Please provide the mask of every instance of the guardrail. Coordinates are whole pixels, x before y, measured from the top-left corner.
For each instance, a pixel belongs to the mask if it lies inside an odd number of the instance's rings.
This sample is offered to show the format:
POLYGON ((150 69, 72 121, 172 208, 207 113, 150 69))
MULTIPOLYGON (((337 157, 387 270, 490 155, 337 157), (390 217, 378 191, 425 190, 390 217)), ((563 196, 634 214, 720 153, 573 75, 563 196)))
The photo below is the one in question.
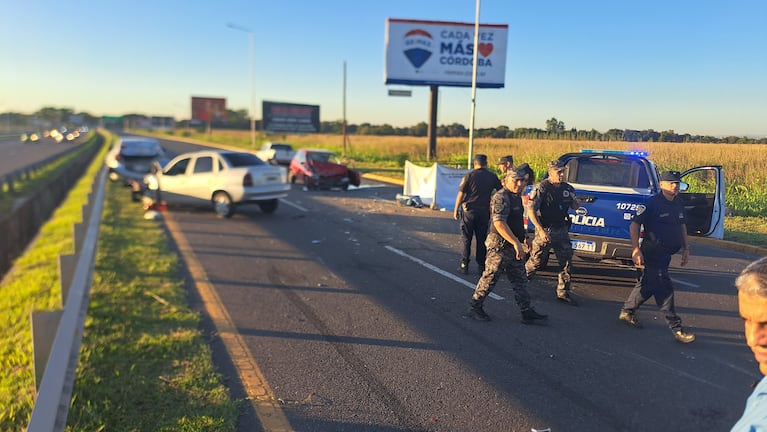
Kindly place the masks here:
POLYGON ((82 338, 85 317, 87 312, 104 198, 106 170, 102 168, 95 180, 86 204, 83 208, 83 222, 74 226, 74 254, 59 256, 59 268, 63 309, 51 311, 33 311, 31 315, 34 362, 37 396, 27 431, 32 432, 41 432, 64 431, 71 397, 82 338))

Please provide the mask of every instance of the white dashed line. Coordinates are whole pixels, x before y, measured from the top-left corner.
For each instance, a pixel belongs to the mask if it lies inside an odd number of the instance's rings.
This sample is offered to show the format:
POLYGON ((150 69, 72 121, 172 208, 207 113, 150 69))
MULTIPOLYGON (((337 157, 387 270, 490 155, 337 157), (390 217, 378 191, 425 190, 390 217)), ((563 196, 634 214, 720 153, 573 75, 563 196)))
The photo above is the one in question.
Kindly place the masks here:
MULTIPOLYGON (((443 270, 418 258, 412 256, 400 250, 386 244, 385 248, 390 251, 406 258, 430 270, 454 281, 471 289, 472 291, 476 288, 476 284, 473 284, 449 272, 443 270)), ((491 292, 488 296, 496 300, 504 300, 504 297, 503 297, 491 292)))

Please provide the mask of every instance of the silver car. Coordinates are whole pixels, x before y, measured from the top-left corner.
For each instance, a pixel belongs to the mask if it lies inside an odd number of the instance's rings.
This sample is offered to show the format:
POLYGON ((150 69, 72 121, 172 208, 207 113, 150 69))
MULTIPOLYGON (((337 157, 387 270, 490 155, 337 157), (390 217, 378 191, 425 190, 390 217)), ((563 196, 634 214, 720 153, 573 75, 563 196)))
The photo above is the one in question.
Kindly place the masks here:
POLYGON ((145 177, 146 186, 150 194, 155 194, 154 200, 170 204, 211 204, 219 217, 232 217, 237 206, 252 203, 257 204, 263 213, 273 213, 278 207, 278 199, 286 196, 291 187, 287 180, 287 172, 284 167, 267 164, 252 153, 221 150, 210 150, 181 154, 169 162, 162 170, 145 177))
POLYGON ((109 179, 115 181, 122 179, 127 184, 137 181, 142 181, 144 177, 152 171, 157 162, 161 163, 167 160, 165 152, 156 139, 136 136, 126 136, 119 139, 106 155, 105 163, 109 170, 109 179))

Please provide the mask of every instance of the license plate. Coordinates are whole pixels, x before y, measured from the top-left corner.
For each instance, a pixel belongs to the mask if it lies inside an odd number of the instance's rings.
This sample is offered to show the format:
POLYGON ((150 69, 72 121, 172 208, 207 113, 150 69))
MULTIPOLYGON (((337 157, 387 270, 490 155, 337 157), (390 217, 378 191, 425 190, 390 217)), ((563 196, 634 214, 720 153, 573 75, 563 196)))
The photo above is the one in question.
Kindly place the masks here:
POLYGON ((279 182, 280 180, 280 178, 276 176, 267 176, 266 179, 267 182, 279 182))
POLYGON ((596 248, 596 244, 595 242, 579 240, 571 240, 572 249, 582 251, 595 252, 596 248))

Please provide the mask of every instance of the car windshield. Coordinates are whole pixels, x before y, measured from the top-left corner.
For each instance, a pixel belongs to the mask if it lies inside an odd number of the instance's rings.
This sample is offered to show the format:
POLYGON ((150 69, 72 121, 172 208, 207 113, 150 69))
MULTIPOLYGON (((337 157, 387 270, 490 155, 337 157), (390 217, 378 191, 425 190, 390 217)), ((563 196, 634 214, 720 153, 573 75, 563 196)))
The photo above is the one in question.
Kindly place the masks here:
POLYGON ((574 183, 620 187, 643 188, 649 187, 649 178, 646 170, 644 166, 640 161, 631 159, 623 159, 607 157, 593 157, 589 158, 579 158, 576 163, 572 161, 568 163, 569 169, 576 171, 571 173, 568 180, 574 183))
POLYGON ((263 165, 266 163, 254 155, 249 153, 231 152, 221 153, 221 157, 226 160, 228 164, 232 167, 239 167, 259 165, 263 165))
POLYGON ((318 162, 335 162, 336 157, 333 153, 323 152, 307 152, 307 160, 318 162))
POLYGON ((151 141, 123 141, 121 144, 120 153, 127 156, 156 156, 162 153, 161 147, 159 146, 157 142, 151 141))
POLYGON ((290 151, 292 150, 292 146, 287 144, 272 144, 271 147, 272 149, 277 150, 286 151, 290 151))

